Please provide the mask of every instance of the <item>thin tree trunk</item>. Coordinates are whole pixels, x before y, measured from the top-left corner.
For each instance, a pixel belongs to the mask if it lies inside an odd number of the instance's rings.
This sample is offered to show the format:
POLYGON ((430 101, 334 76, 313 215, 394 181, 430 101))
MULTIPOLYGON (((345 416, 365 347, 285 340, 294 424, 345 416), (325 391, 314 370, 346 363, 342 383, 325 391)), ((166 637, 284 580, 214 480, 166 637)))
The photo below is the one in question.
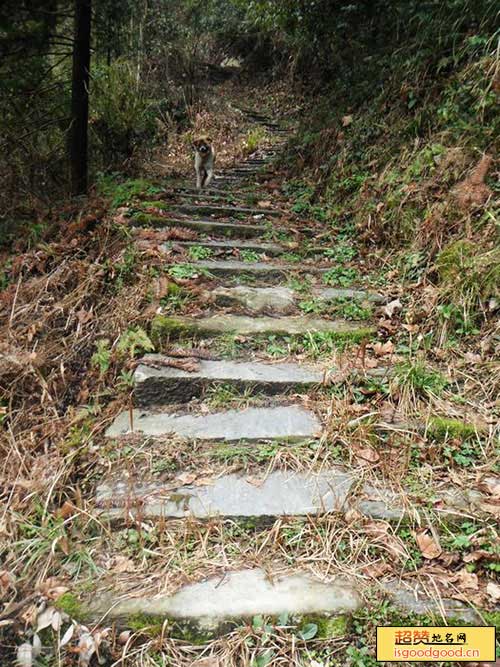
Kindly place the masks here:
POLYGON ((70 139, 71 186, 73 195, 86 194, 88 185, 88 97, 90 58, 91 10, 91 0, 75 0, 75 38, 73 52, 72 92, 71 109, 72 120, 70 139))

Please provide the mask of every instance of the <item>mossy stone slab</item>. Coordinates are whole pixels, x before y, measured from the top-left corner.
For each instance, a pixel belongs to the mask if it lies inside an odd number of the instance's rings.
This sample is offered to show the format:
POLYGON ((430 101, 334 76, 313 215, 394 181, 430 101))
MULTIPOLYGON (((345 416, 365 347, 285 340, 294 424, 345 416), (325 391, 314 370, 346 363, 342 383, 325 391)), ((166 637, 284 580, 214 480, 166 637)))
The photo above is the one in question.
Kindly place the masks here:
POLYGON ((222 440, 231 441, 246 440, 255 441, 272 439, 295 440, 319 435, 321 427, 319 420, 313 413, 297 405, 260 408, 249 408, 242 410, 232 410, 210 414, 181 414, 141 410, 125 411, 118 415, 106 432, 107 437, 117 437, 136 432, 142 433, 147 436, 163 436, 172 434, 185 438, 203 440, 222 440))

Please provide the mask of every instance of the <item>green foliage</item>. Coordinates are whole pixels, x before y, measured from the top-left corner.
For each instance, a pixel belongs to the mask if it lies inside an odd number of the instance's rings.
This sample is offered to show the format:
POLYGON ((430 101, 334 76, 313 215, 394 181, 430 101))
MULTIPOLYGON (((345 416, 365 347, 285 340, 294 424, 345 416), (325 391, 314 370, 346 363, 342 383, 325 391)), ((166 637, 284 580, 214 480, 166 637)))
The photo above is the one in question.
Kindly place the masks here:
POLYGON ((210 272, 206 269, 198 267, 194 265, 186 263, 178 263, 180 264, 175 264, 168 269, 169 275, 177 279, 192 279, 197 277, 201 275, 207 277, 211 276, 210 272))
POLYGON ((96 348, 96 352, 92 355, 91 360, 91 365, 98 368, 101 378, 107 372, 110 366, 111 362, 111 352, 110 343, 108 339, 102 339, 97 341, 96 348))
POLYGON ((241 258, 244 262, 251 263, 255 263, 260 261, 261 257, 259 253, 255 251, 254 251, 246 249, 240 251, 241 258))
POLYGON ((117 352, 120 354, 133 358, 137 355, 146 352, 153 352, 155 347, 146 333, 141 327, 131 327, 121 334, 121 335, 116 346, 117 352))
POLYGON ((396 366, 393 383, 396 387, 403 388, 423 397, 428 397, 433 395, 439 396, 448 384, 448 380, 440 373, 426 366, 423 362, 417 361, 409 361, 396 366))
POLYGON ((188 252, 190 259, 197 261, 203 260, 207 259, 211 257, 213 253, 212 249, 208 247, 199 245, 194 245, 189 247, 188 252))
POLYGON ((93 68, 90 96, 91 106, 91 127, 98 140, 102 152, 108 155, 130 157, 135 141, 154 131, 154 115, 151 109, 151 104, 137 76, 137 65, 125 59, 119 59, 108 65, 99 64, 93 68))
POLYGON ((99 174, 96 186, 99 194, 111 199, 111 207, 115 208, 129 204, 136 199, 142 196, 148 196, 158 194, 162 189, 154 185, 143 179, 130 179, 124 180, 123 175, 115 172, 107 174, 99 174))
POLYGON ((247 135, 244 142, 245 146, 245 152, 248 154, 252 153, 263 144, 267 137, 267 134, 265 128, 258 126, 248 131, 247 135))
POLYGON ((497 297, 500 292, 500 248, 496 247, 492 249, 485 250, 472 241, 461 239, 451 243, 440 252, 436 259, 436 266, 443 288, 443 299, 450 300, 439 306, 439 312, 442 318, 450 323, 456 334, 465 335, 478 332, 475 326, 479 308, 485 308, 485 301, 491 297, 497 297))
POLYGON ((323 273, 323 282, 328 285, 346 287, 350 286, 354 281, 358 279, 358 275, 356 269, 348 267, 339 266, 328 270, 323 273))

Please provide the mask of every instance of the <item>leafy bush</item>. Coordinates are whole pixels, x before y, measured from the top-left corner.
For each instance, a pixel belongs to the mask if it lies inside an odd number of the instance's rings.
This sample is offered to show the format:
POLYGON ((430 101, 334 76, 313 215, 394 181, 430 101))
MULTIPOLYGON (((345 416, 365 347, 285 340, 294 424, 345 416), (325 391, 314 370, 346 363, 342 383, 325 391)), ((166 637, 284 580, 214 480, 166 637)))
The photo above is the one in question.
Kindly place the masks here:
POLYGON ((118 59, 110 65, 101 65, 94 67, 92 72, 91 93, 90 97, 91 105, 91 127, 98 141, 102 153, 114 157, 129 157, 132 153, 135 142, 154 132, 154 116, 152 107, 138 78, 133 63, 123 59, 118 59))

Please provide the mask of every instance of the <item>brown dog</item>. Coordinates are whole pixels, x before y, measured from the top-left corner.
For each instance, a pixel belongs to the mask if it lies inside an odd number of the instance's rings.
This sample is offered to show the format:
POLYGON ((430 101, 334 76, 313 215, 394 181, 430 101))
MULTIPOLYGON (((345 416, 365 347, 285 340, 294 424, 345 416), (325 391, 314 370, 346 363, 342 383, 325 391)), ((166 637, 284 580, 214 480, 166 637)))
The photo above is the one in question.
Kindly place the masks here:
POLYGON ((200 190, 204 187, 208 187, 213 177, 214 173, 215 154, 211 144, 211 140, 206 137, 201 137, 193 142, 195 153, 196 186, 200 190))

